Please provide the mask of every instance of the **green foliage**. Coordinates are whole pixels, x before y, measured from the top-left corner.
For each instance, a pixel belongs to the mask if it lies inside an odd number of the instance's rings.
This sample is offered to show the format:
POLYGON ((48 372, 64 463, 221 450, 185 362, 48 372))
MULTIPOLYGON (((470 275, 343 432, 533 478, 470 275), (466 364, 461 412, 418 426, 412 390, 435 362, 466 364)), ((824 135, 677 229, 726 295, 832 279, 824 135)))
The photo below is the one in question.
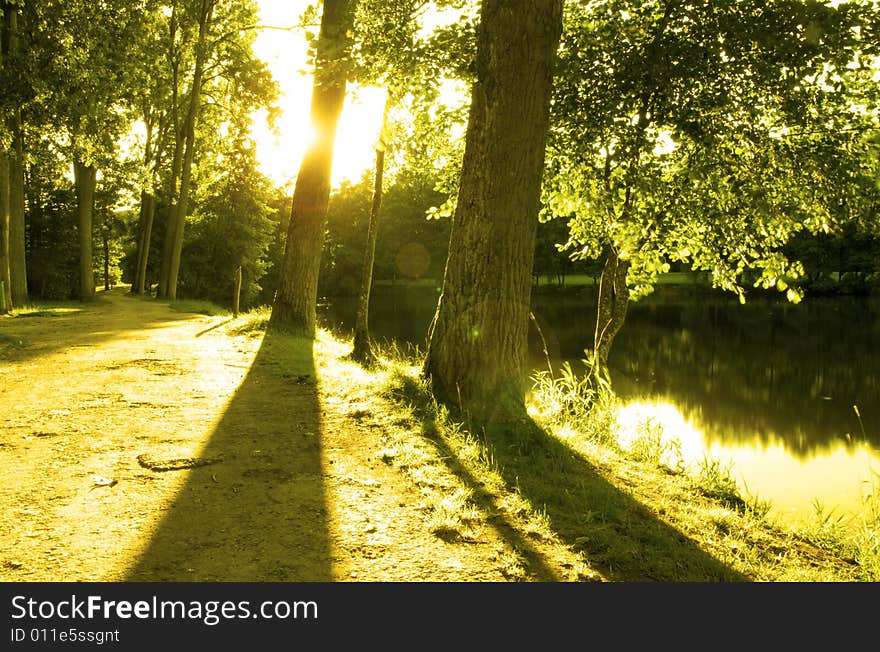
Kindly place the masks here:
MULTIPOLYGON (((433 182, 430 176, 405 168, 399 172, 390 187, 384 192, 374 267, 374 279, 379 280, 399 280, 434 279, 438 281, 442 276, 449 234, 449 222, 445 220, 430 220, 425 217, 426 211, 439 200, 440 194, 432 188, 433 182)), ((372 177, 368 172, 358 184, 345 183, 331 196, 319 287, 322 294, 333 296, 354 296, 359 289, 364 243, 372 193, 372 177)))
POLYGON ((713 284, 745 296, 744 282, 781 291, 794 301, 801 297, 795 281, 804 271, 798 262, 789 262, 780 250, 794 233, 831 231, 858 206, 867 206, 870 192, 865 131, 877 128, 877 94, 871 90, 871 57, 877 56, 867 32, 876 25, 879 8, 874 2, 854 2, 833 7, 816 3, 733 1, 705 3, 614 0, 610 2, 567 3, 566 31, 560 53, 545 191, 546 211, 569 221, 567 248, 575 258, 596 258, 610 245, 631 263, 628 280, 635 298, 650 292, 656 278, 677 263, 710 273, 713 284))
POLYGON ((268 266, 267 254, 274 232, 273 216, 269 204, 272 199, 272 189, 268 181, 257 169, 253 144, 239 140, 230 143, 219 168, 201 170, 203 187, 184 248, 180 277, 180 296, 204 298, 222 305, 231 305, 232 299, 233 273, 238 266, 242 267, 241 307, 245 309, 255 303, 261 291, 260 281, 268 266))

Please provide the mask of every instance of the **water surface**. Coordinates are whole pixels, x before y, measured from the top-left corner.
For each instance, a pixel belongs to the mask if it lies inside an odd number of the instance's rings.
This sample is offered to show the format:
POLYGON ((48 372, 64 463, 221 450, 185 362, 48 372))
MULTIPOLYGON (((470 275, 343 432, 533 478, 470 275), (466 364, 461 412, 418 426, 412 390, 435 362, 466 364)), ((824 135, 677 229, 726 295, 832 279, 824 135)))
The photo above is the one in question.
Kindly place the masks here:
MULTIPOLYGON (((625 325, 615 341, 609 360, 614 386, 624 401, 620 421, 633 424, 660 424, 666 436, 678 439, 687 462, 697 464, 706 454, 730 466, 744 491, 772 503, 775 513, 787 519, 810 518, 818 505, 841 516, 860 512, 864 495, 880 482, 880 335, 880 299, 860 297, 808 298, 796 305, 771 298, 755 298, 742 305, 734 298, 697 288, 661 287, 653 296, 631 305, 625 325)), ((548 367, 542 349, 546 343, 554 369, 567 359, 577 369, 584 349, 591 344, 596 303, 589 287, 577 296, 536 293, 531 305, 542 333, 531 327, 530 356, 533 368, 548 367)), ((427 329, 437 301, 437 288, 376 287, 371 306, 371 330, 374 336, 424 347, 427 329)), ((353 322, 355 299, 336 297, 323 306, 325 320, 347 330, 353 322)))

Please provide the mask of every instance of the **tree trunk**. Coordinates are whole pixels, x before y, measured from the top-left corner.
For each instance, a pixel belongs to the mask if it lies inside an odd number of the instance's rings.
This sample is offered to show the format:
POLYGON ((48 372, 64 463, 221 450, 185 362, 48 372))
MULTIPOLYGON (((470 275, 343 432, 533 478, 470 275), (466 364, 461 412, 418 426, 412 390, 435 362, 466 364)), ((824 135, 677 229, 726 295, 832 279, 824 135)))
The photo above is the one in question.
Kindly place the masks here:
POLYGON ((24 187, 24 165, 23 138, 20 117, 20 112, 16 109, 13 123, 15 132, 12 154, 9 163, 9 242, 11 294, 13 305, 22 306, 28 303, 25 232, 24 187))
POLYGON ((110 284, 109 261, 110 250, 109 245, 109 234, 106 228, 102 230, 103 261, 104 290, 108 292, 111 288, 110 284))
POLYGON ((201 100, 201 90, 204 67, 208 52, 208 40, 215 0, 203 0, 199 24, 199 33, 193 79, 189 100, 189 105, 184 125, 185 147, 182 164, 179 197, 172 213, 173 235, 168 271, 166 298, 174 300, 176 296, 186 214, 188 210, 188 197, 190 189, 195 145, 195 127, 201 100))
POLYGON ((390 99, 386 98, 382 124, 376 156, 374 188, 362 268, 361 286, 359 292, 353 343, 352 357, 357 361, 367 364, 374 360, 374 354, 370 345, 369 330, 369 306, 378 231, 378 217, 383 194, 383 180, 385 149, 387 145, 385 137, 390 99))
POLYGON ((138 225, 138 239, 136 263, 134 277, 132 281, 131 293, 141 295, 145 293, 145 280, 151 242, 152 227, 155 214, 155 199, 152 193, 152 186, 156 171, 151 166, 153 155, 153 121, 149 111, 145 111, 146 137, 144 160, 144 167, 150 171, 150 177, 147 188, 142 189, 138 225))
POLYGON ((175 144, 172 159, 171 173, 168 182, 168 206, 165 212, 165 228, 160 263, 159 277, 157 287, 157 298, 163 298, 167 297, 170 266, 174 241, 175 221, 175 208, 178 197, 178 183, 180 178, 185 136, 180 124, 179 109, 179 59, 176 44, 177 22, 176 16, 177 4, 172 2, 172 12, 169 21, 169 58, 171 65, 172 78, 171 127, 175 137, 175 144))
POLYGON ((477 47, 477 80, 474 84, 457 206, 454 217, 442 292, 430 330, 425 370, 439 399, 459 406, 481 421, 508 420, 524 416, 525 368, 532 271, 551 86, 552 65, 561 29, 562 0, 483 0, 477 47))
POLYGON ((142 295, 146 290, 146 277, 152 233, 152 228, 155 216, 156 202, 154 196, 146 191, 142 191, 141 198, 140 234, 139 236, 137 266, 132 287, 132 293, 142 295))
MULTIPOLYGON (((0 314, 6 314, 12 309, 10 267, 10 249, 9 230, 10 226, 9 173, 9 155, 0 147, 0 314)), ((3 36, 6 31, 8 21, 7 14, 9 8, 5 2, 0 5, 0 71, 4 71, 6 55, 6 47, 3 36)))
MULTIPOLYGON (((10 290, 13 306, 25 306, 28 300, 26 261, 24 195, 24 158, 23 133, 20 107, 14 105, 10 113, 8 124, 13 140, 8 163, 8 211, 9 247, 8 251, 9 263, 10 290)), ((4 9, 6 36, 6 55, 15 54, 18 49, 18 10, 16 6, 7 2, 4 9)))
POLYGON ((608 380, 607 362, 613 340, 624 324, 629 300, 629 289, 626 282, 626 278, 630 263, 620 259, 618 252, 612 248, 608 253, 599 284, 599 296, 597 304, 597 319, 594 337, 593 366, 592 372, 597 380, 608 380))
POLYGON ((11 293, 9 258, 9 159, 5 152, 0 151, 0 284, 2 292, 0 299, 0 314, 6 314, 13 308, 11 293))
POLYGON ((96 184, 96 167, 76 161, 74 165, 75 187, 77 204, 78 222, 79 257, 80 279, 80 301, 93 301, 95 292, 92 247, 92 231, 94 195, 96 184))
POLYGON ((157 293, 157 298, 164 298, 168 295, 170 264, 172 255, 176 225, 175 221, 178 187, 183 155, 183 145, 185 138, 180 130, 176 130, 176 137, 175 148, 172 161, 172 168, 170 184, 169 204, 165 212, 165 222, 166 226, 163 241, 162 253, 160 263, 160 270, 157 293))
POLYGON ((313 337, 315 330, 318 279, 330 189, 333 153, 337 127, 346 92, 346 73, 344 62, 348 55, 349 33, 353 26, 356 0, 325 0, 317 49, 311 105, 311 119, 315 136, 304 157, 297 177, 280 276, 271 317, 272 326, 313 337))

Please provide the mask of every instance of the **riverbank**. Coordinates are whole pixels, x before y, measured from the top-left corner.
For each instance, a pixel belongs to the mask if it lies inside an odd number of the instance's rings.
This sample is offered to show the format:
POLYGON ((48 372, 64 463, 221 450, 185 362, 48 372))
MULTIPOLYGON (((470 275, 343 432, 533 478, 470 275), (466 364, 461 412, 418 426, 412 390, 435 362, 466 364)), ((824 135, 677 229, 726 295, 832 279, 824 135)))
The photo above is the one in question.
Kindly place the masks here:
POLYGON ((880 577, 875 556, 845 540, 830 522, 797 532, 771 523, 760 506, 734 494, 722 471, 708 467, 702 480, 667 466, 653 454, 649 432, 640 453, 623 452, 609 437, 608 412, 595 411, 586 428, 576 428, 547 410, 546 397, 531 404, 535 422, 498 432, 473 431, 435 402, 419 376, 416 361, 386 346, 378 366, 366 370, 347 359, 350 343, 323 330, 315 342, 264 333, 268 313, 257 311, 236 317, 189 303, 178 307, 214 314, 178 313, 159 301, 130 298, 115 290, 94 305, 51 308, 0 320, 0 419, 1 578, 7 581, 109 580, 386 581, 875 581, 880 577))

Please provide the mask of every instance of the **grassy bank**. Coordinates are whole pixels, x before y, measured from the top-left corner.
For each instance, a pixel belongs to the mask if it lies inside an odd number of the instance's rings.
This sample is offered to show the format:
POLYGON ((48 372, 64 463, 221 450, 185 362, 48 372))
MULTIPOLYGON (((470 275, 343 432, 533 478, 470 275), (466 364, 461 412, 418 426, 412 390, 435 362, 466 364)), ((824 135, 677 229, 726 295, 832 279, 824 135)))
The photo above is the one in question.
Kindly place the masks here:
MULTIPOLYGON (((510 579, 520 579, 552 558, 568 571, 565 580, 670 581, 875 581, 880 580, 880 494, 867 501, 862 521, 851 528, 819 512, 814 524, 794 529, 771 520, 766 502, 740 495, 728 469, 708 459, 699 468, 684 468, 670 461, 669 443, 650 427, 624 450, 615 439, 614 395, 604 391, 586 395, 585 388, 538 378, 529 405, 533 420, 494 430, 474 429, 434 400, 419 372, 418 358, 394 349, 383 350, 377 365, 367 370, 349 360, 350 342, 323 330, 315 342, 315 356, 322 390, 335 397, 334 404, 363 423, 382 444, 382 461, 397 468, 421 493, 432 533, 448 541, 469 542, 480 524, 491 523, 519 539, 505 562, 510 579)), ((268 312, 255 310, 227 324, 230 333, 259 335, 266 325, 268 312)))

